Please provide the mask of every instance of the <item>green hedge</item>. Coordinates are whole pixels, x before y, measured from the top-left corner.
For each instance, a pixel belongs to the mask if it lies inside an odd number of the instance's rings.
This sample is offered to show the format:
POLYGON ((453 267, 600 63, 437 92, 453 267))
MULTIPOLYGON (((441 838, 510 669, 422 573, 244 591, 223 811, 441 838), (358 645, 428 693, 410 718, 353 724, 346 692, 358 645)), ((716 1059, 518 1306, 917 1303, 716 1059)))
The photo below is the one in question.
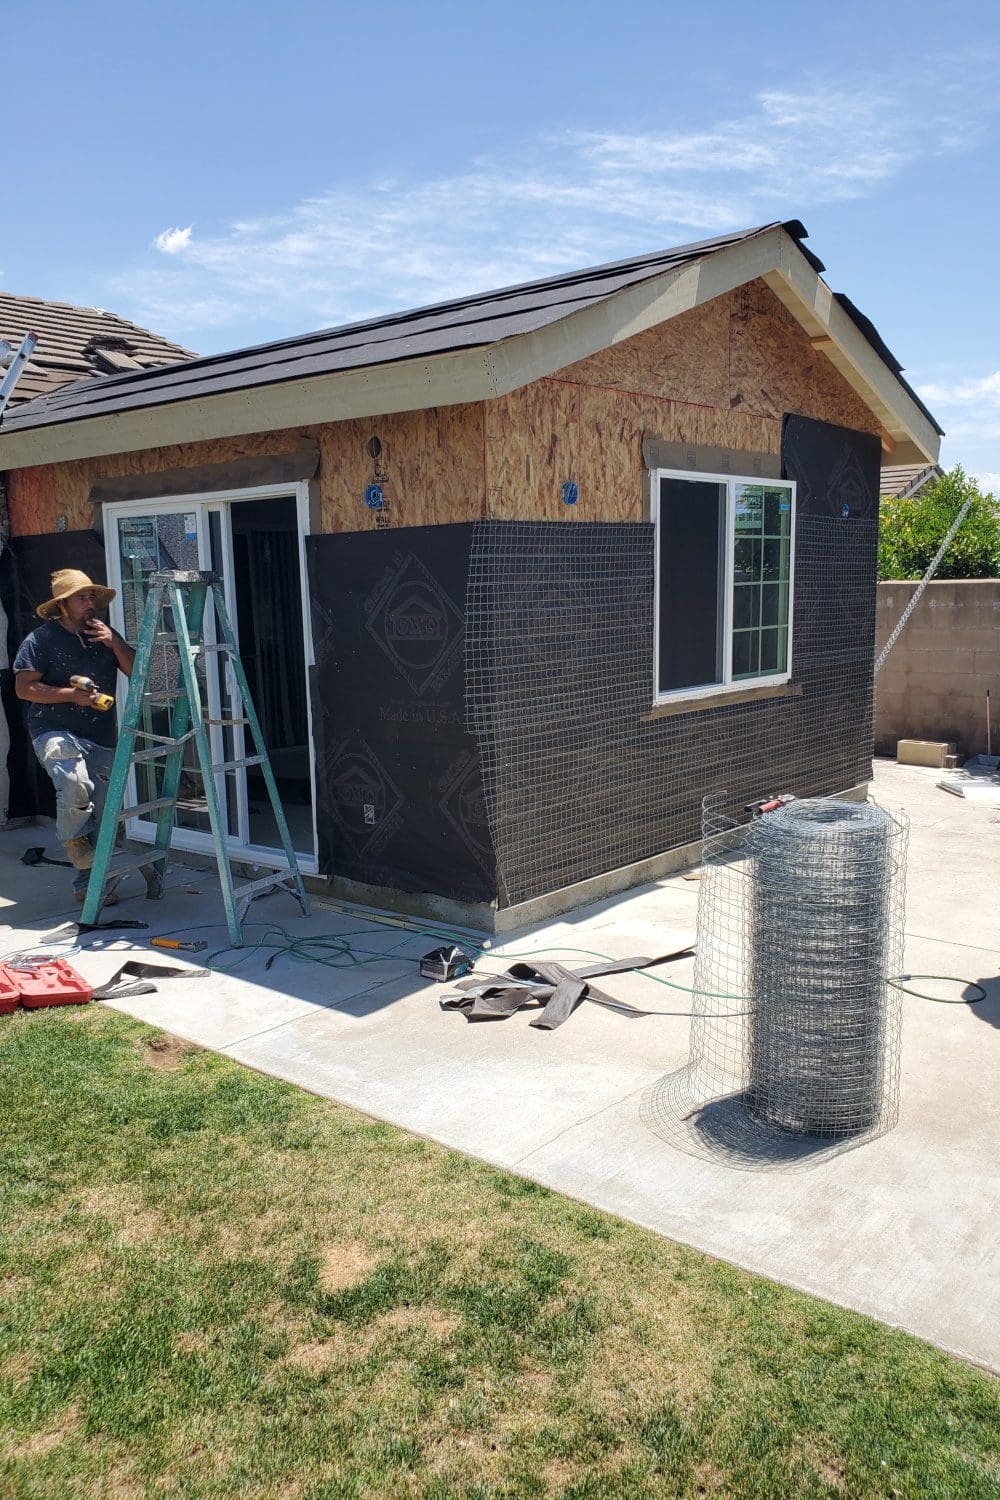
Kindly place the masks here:
POLYGON ((946 553, 935 576, 941 579, 972 579, 1000 577, 1000 506, 993 498, 983 495, 974 481, 966 476, 961 466, 957 466, 910 499, 882 499, 880 513, 878 565, 879 579, 916 580, 923 576, 966 498, 973 497, 972 506, 946 553))

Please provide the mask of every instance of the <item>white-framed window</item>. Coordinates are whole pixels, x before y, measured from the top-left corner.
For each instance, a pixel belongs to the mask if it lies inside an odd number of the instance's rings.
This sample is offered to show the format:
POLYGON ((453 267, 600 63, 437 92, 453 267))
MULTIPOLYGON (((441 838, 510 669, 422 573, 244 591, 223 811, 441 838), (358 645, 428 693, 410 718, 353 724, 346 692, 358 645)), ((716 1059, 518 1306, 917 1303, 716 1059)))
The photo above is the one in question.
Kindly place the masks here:
POLYGON ((651 471, 651 511, 655 529, 654 702, 662 703, 789 681, 791 675, 795 526, 795 485, 792 481, 658 469, 651 471))

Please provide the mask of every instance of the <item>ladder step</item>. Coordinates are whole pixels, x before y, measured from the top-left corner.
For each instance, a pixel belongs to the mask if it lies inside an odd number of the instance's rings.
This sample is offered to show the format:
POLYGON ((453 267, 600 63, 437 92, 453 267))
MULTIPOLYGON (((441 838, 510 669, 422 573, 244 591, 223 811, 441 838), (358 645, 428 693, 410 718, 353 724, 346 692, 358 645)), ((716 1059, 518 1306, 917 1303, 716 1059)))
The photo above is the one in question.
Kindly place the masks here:
POLYGON ((173 805, 173 799, 164 797, 123 808, 119 816, 120 820, 134 817, 173 805))
POLYGON ((214 764, 210 767, 213 772, 221 772, 261 764, 265 758, 262 754, 239 759, 235 759, 214 764))
POLYGON ((294 874, 290 871, 276 872, 270 876, 258 879, 241 886, 234 887, 234 897, 236 901, 241 901, 259 892, 269 889, 276 889, 298 894, 296 886, 286 884, 287 881, 294 881, 294 874))
POLYGON ((193 731, 174 740, 166 741, 149 749, 133 752, 130 759, 133 764, 152 760, 158 757, 166 756, 174 752, 188 740, 193 737, 193 731))
POLYGON ((170 850, 159 851, 152 849, 146 853, 121 857, 116 857, 110 862, 107 873, 107 882, 114 881, 120 876, 131 871, 141 869, 155 863, 167 860, 170 850))
POLYGON ((143 702, 149 704, 170 704, 181 698, 187 696, 183 689, 164 691, 151 691, 143 694, 143 702))
POLYGON ((249 725, 249 719, 245 717, 239 718, 206 718, 202 720, 206 725, 229 726, 245 726, 249 725))
MULTIPOLYGON (((225 652, 236 653, 236 643, 224 641, 216 643, 191 641, 192 653, 205 652, 225 652)), ((154 644, 177 644, 178 640, 177 634, 165 633, 155 636, 154 644)))

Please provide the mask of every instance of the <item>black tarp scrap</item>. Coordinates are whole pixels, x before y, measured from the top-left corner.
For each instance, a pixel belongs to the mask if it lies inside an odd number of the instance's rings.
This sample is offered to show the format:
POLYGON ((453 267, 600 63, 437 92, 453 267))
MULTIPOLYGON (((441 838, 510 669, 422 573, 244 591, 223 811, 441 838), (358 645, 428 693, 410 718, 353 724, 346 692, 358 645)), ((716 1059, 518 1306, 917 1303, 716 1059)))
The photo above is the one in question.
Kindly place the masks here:
POLYGON ((582 1001, 589 1000, 629 1019, 655 1014, 608 995, 590 982, 592 978, 644 970, 691 955, 695 944, 689 945, 654 958, 640 957, 600 963, 573 970, 560 963, 541 960, 518 961, 498 976, 471 978, 460 982, 457 987, 461 994, 445 996, 439 1003, 442 1010, 459 1010, 471 1021, 504 1020, 521 1009, 540 1008, 542 1012, 528 1024, 537 1029, 554 1030, 565 1022, 582 1001))

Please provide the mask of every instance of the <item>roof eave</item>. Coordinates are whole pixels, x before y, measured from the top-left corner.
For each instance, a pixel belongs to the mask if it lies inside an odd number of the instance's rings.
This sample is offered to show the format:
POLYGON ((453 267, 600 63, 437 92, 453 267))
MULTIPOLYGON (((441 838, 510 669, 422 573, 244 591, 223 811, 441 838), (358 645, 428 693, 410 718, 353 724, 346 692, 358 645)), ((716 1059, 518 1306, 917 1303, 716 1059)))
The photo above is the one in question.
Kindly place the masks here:
POLYGON ((677 266, 575 311, 536 330, 484 345, 438 355, 270 384, 128 411, 0 433, 0 470, 237 435, 484 400, 507 393, 757 279, 763 279, 871 409, 882 428, 883 448, 895 463, 936 462, 941 441, 935 427, 838 302, 794 239, 778 225, 700 259, 677 266))
POLYGON ((793 240, 784 234, 780 262, 764 279, 810 337, 814 347, 824 354, 857 392, 881 424, 883 452, 894 464, 937 463, 942 435, 930 417, 862 333, 821 277, 815 273, 793 240))

